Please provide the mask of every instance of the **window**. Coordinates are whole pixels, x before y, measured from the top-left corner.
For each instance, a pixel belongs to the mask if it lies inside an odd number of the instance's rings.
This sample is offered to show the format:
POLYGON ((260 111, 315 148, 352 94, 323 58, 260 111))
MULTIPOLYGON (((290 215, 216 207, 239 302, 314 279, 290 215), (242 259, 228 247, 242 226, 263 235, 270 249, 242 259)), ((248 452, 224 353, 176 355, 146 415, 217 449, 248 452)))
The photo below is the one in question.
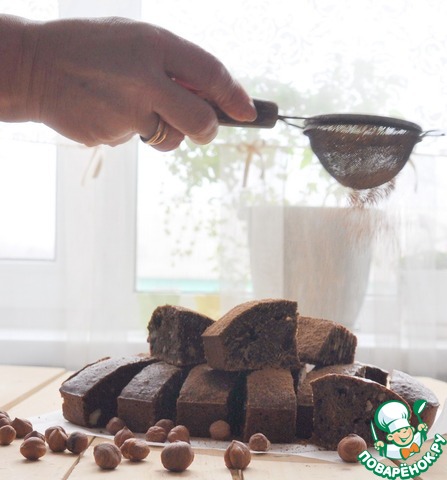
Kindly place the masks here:
MULTIPOLYGON (((104 355, 146 350, 146 324, 154 307, 167 302, 195 308, 216 318, 240 301, 259 296, 288 296, 297 299, 303 313, 333 296, 333 313, 339 300, 347 296, 352 307, 352 327, 359 335, 359 358, 388 368, 397 367, 412 373, 446 376, 447 335, 445 318, 447 234, 446 137, 424 136, 401 174, 391 195, 367 209, 373 218, 371 244, 361 250, 352 237, 337 243, 348 245, 348 255, 332 254, 321 269, 328 279, 332 259, 346 260, 342 273, 358 291, 345 289, 334 296, 335 286, 342 284, 340 275, 326 287, 313 288, 312 294, 297 290, 316 276, 316 267, 297 267, 296 260, 322 259, 347 224, 339 220, 331 234, 320 233, 334 219, 320 220, 320 226, 306 246, 299 246, 307 231, 293 218, 298 207, 334 211, 347 206, 347 193, 325 174, 301 130, 279 123, 271 130, 222 128, 217 140, 205 148, 189 144, 170 154, 160 154, 135 140, 116 148, 87 149, 45 131, 36 133, 32 125, 20 126, 27 138, 0 127, 2 170, 12 143, 21 156, 11 169, 19 173, 13 183, 26 188, 23 171, 38 166, 20 163, 40 155, 49 170, 43 177, 56 188, 43 188, 41 181, 32 183, 40 203, 32 203, 41 216, 32 238, 41 250, 26 245, 8 261, 0 261, 0 362, 65 365, 72 369, 104 355), (102 167, 98 178, 90 178, 91 162, 102 167), (325 246, 313 251, 317 239, 324 238, 325 246), (360 249, 366 262, 360 276, 360 249)), ((3 11, 41 18, 72 16, 121 15, 156 23, 203 46, 222 60, 254 97, 276 101, 282 113, 303 116, 337 112, 357 112, 401 117, 420 124, 426 131, 447 126, 447 66, 444 53, 447 40, 444 22, 447 7, 443 1, 353 1, 348 12, 344 3, 336 0, 273 3, 268 0, 228 0, 225 4, 196 0, 102 2, 98 0, 33 2, 0 0, 3 11)), ((0 249, 21 246, 17 235, 12 239, 0 233, 0 249)), ((27 216, 15 215, 7 221, 30 227, 27 216)), ((0 216, 10 214, 2 198, 0 216)))

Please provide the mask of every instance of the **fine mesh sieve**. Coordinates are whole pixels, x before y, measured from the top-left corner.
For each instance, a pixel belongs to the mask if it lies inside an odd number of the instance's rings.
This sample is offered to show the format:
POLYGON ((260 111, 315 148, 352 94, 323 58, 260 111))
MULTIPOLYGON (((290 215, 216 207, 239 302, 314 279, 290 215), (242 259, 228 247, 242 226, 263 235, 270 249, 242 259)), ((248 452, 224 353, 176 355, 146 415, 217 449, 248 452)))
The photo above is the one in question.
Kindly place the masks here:
POLYGON ((309 137, 311 148, 327 171, 342 185, 355 189, 366 189, 376 187, 393 179, 405 165, 416 143, 422 140, 423 136, 422 129, 414 123, 392 118, 368 115, 337 114, 312 117, 305 120, 303 133, 309 137))
POLYGON ((330 175, 343 185, 357 190, 373 188, 386 183, 393 179, 405 165, 414 147, 428 132, 424 133, 419 125, 400 119, 371 115, 349 114, 332 114, 309 117, 299 117, 279 115, 277 105, 271 101, 253 100, 259 115, 254 122, 236 122, 218 109, 215 110, 221 125, 266 128, 273 128, 279 119, 289 125, 303 129, 303 133, 309 137, 311 148, 330 175), (296 125, 295 120, 303 121, 303 125, 296 125))

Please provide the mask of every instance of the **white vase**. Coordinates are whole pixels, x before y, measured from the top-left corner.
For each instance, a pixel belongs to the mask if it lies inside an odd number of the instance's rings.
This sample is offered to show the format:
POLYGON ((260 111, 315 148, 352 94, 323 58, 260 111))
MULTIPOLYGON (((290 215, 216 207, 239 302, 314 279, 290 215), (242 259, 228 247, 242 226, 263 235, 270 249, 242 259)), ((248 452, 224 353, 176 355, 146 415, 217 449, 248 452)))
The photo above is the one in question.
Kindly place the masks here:
POLYGON ((345 208, 268 206, 252 207, 249 213, 249 238, 251 269, 255 298, 264 298, 271 297, 297 300, 300 314, 333 320, 343 324, 348 327, 352 327, 360 310, 367 288, 371 258, 374 221, 377 211, 345 208))

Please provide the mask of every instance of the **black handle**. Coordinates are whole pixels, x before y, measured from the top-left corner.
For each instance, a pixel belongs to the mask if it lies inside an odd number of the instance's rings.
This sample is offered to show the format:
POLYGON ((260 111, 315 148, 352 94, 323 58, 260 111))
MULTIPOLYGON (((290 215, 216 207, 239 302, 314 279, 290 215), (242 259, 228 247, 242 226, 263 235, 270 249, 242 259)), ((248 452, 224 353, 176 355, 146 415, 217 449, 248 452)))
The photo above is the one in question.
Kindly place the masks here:
POLYGON ((273 128, 278 120, 278 106, 274 102, 262 100, 253 99, 253 101, 257 111, 257 118, 252 122, 242 122, 235 120, 227 115, 217 107, 213 105, 213 107, 217 115, 218 119, 220 125, 227 126, 261 128, 273 128))

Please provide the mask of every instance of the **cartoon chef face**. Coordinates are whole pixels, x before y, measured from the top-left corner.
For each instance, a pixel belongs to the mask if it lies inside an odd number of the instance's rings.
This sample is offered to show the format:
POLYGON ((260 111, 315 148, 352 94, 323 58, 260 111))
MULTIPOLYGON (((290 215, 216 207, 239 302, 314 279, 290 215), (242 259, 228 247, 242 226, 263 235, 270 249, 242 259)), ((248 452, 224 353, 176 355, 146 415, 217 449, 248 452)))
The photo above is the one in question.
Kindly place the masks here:
POLYGON ((378 427, 385 432, 387 432, 387 440, 401 447, 412 443, 415 429, 409 424, 410 412, 407 406, 401 402, 392 400, 384 403, 376 410, 375 417, 375 422, 378 427))
POLYGON ((409 445, 413 442, 415 429, 410 426, 408 427, 404 427, 392 433, 387 434, 387 440, 401 447, 409 445))

